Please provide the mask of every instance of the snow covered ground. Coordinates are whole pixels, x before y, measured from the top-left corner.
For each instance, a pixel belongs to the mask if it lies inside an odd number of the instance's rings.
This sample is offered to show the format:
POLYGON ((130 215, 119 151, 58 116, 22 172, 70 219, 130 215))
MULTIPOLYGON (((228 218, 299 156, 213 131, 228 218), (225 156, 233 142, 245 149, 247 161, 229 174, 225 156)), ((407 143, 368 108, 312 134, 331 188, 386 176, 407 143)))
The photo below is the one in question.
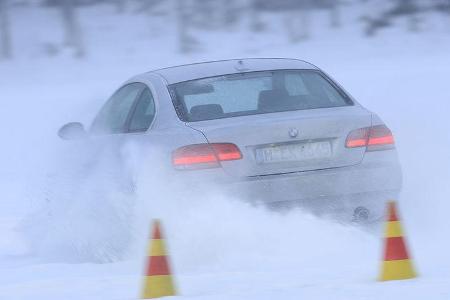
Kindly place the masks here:
POLYGON ((295 45, 288 44, 278 25, 283 23, 273 16, 273 25, 264 36, 255 36, 243 29, 227 32, 201 32, 202 40, 208 41, 200 52, 185 57, 176 52, 174 28, 166 25, 167 20, 148 21, 144 15, 112 15, 106 7, 83 8, 81 17, 88 33, 89 57, 80 61, 72 59, 67 50, 50 59, 42 54, 43 45, 56 43, 61 34, 57 29, 58 16, 38 9, 15 8, 16 59, 10 62, 0 62, 0 135, 2 139, 0 150, 0 237, 0 299, 135 299, 139 295, 150 217, 162 217, 180 297, 188 299, 425 299, 450 299, 449 219, 450 137, 448 120, 450 93, 450 21, 437 15, 425 24, 424 32, 412 34, 401 27, 385 31, 376 39, 362 38, 359 27, 352 26, 360 17, 350 8, 345 12, 343 29, 328 29, 325 18, 318 13, 313 21, 325 26, 317 26, 311 40, 295 45), (72 146, 59 140, 55 134, 60 125, 73 119, 88 123, 104 100, 123 81, 134 74, 159 67, 194 61, 249 56, 302 58, 320 66, 340 82, 364 105, 380 114, 395 134, 405 177, 401 209, 412 254, 420 276, 413 280, 381 283, 376 281, 381 255, 381 234, 316 218, 300 211, 280 214, 246 206, 237 199, 228 199, 210 192, 204 199, 172 199, 160 190, 154 191, 147 175, 138 173, 138 199, 134 208, 124 212, 132 215, 129 238, 108 221, 108 211, 117 212, 111 205, 128 200, 126 195, 117 194, 110 204, 100 201, 96 197, 113 189, 101 172, 88 180, 90 184, 73 186, 71 172, 79 166, 70 156, 72 146), (50 234, 23 230, 24 223, 45 201, 55 199, 72 199, 69 218, 66 211, 53 217, 50 234), (132 245, 123 259, 106 264, 93 249, 103 247, 102 238, 110 238, 111 231, 132 245), (55 170, 67 172, 67 178, 54 178, 55 170), (89 249, 96 255, 89 255, 72 249, 89 249))

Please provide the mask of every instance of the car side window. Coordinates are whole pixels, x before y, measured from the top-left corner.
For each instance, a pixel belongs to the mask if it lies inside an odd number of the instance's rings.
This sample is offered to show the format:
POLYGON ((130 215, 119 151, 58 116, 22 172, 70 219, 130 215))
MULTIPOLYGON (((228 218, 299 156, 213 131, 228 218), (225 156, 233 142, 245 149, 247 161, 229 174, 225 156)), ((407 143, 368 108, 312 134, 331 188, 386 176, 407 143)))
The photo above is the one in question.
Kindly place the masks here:
POLYGON ((155 113, 155 106, 154 99, 151 92, 148 88, 146 88, 141 94, 136 105, 135 109, 130 121, 129 128, 129 132, 137 132, 146 131, 149 127, 154 119, 155 113))
POLYGON ((145 87, 145 85, 141 83, 132 83, 121 88, 113 94, 97 115, 92 125, 92 132, 98 134, 107 134, 122 133, 126 132, 126 127, 127 121, 136 99, 145 87))

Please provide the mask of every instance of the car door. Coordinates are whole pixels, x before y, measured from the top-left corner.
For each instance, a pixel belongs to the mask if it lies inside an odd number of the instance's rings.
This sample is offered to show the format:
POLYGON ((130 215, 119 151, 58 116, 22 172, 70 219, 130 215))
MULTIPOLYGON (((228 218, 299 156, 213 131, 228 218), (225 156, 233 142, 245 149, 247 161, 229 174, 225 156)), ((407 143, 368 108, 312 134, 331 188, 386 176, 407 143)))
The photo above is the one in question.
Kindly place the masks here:
POLYGON ((116 134, 122 134, 128 132, 128 124, 133 111, 135 108, 137 100, 143 91, 147 88, 145 84, 141 83, 130 83, 118 89, 110 98, 101 109, 93 121, 90 132, 94 136, 104 136, 116 134))
POLYGON ((131 156, 128 145, 142 143, 144 134, 150 126, 154 119, 156 110, 154 100, 152 93, 147 85, 139 82, 122 85, 109 99, 100 110, 93 122, 90 129, 90 145, 92 152, 91 161, 94 168, 100 167, 101 171, 107 170, 109 176, 114 176, 121 182, 129 182, 133 171, 128 164, 131 156))
POLYGON ((91 128, 91 134, 95 136, 109 136, 119 134, 135 133, 147 131, 154 119, 156 111, 155 103, 153 95, 148 86, 143 83, 132 83, 124 86, 114 93, 102 108, 93 121, 91 128))

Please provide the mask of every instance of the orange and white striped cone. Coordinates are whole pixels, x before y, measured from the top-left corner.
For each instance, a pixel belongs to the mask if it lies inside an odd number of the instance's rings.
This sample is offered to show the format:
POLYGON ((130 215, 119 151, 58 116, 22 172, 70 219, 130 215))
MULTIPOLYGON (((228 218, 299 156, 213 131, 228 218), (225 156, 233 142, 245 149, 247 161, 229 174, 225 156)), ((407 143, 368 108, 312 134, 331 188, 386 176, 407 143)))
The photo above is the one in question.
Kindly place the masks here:
POLYGON ((158 298, 166 296, 172 296, 176 294, 170 270, 167 256, 166 255, 166 250, 164 240, 161 233, 161 226, 159 221, 155 220, 153 224, 153 232, 148 255, 148 259, 144 282, 144 285, 142 295, 142 299, 147 299, 158 298))
POLYGON ((398 280, 413 278, 417 276, 410 258, 403 235, 403 231, 398 216, 395 202, 392 201, 388 203, 387 219, 385 235, 385 243, 384 258, 382 264, 382 268, 379 280, 381 281, 398 280))

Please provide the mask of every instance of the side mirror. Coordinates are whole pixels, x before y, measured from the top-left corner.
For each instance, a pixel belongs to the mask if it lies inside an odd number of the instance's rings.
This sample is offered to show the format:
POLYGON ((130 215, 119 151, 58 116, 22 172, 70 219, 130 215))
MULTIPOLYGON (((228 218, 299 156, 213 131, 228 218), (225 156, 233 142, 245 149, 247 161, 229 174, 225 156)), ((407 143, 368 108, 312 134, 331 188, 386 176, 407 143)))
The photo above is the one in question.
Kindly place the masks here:
POLYGON ((67 140, 78 140, 86 138, 88 134, 87 133, 84 127, 81 123, 77 122, 72 122, 66 124, 60 128, 58 132, 58 136, 62 139, 67 140))

